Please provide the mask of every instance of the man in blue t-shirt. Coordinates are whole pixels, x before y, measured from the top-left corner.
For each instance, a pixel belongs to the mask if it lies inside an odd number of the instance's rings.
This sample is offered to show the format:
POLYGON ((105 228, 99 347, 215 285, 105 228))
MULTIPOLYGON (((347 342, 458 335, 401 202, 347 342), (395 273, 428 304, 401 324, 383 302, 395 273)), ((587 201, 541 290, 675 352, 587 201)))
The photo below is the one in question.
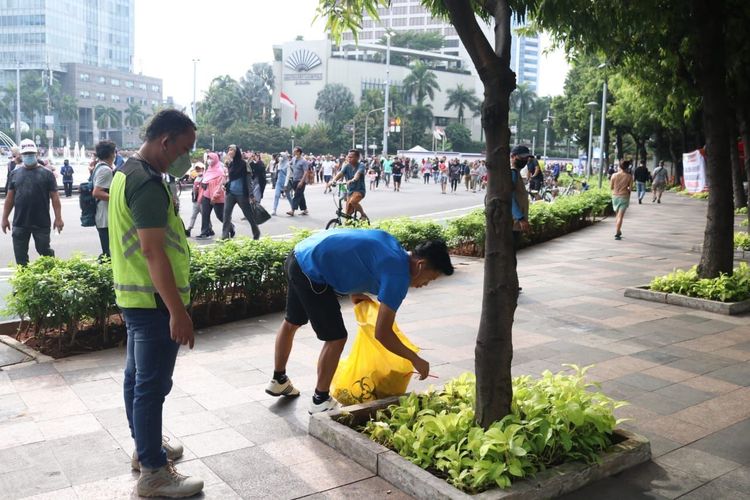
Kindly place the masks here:
POLYGON ((429 363, 405 346, 393 332, 395 314, 406 295, 409 287, 422 287, 442 275, 452 275, 453 269, 445 242, 441 240, 426 241, 410 252, 405 251, 393 236, 383 230, 362 230, 341 229, 319 232, 298 243, 287 259, 285 266, 288 284, 286 315, 276 338, 274 375, 265 392, 274 396, 296 397, 300 394, 285 373, 296 330, 309 321, 318 338, 324 342, 318 362, 318 378, 310 410, 311 414, 334 409, 339 404, 329 396, 330 386, 346 341, 347 335, 337 295, 350 295, 353 303, 372 299, 364 293, 376 295, 380 305, 374 336, 389 351, 410 361, 423 379, 429 375, 429 363))
POLYGON ((358 150, 353 149, 348 152, 347 159, 347 163, 341 170, 327 185, 326 190, 330 185, 343 177, 347 182, 347 197, 346 214, 351 215, 357 211, 361 214, 361 219, 368 219, 361 204, 361 200, 365 197, 366 193, 365 181, 366 173, 366 169, 364 163, 360 162, 360 154, 358 150))

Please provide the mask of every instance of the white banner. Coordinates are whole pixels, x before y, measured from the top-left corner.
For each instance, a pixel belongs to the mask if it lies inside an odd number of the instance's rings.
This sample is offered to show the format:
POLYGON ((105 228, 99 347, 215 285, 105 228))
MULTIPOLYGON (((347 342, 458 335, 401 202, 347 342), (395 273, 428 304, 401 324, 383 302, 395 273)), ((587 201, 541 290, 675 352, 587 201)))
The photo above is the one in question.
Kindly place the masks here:
POLYGON ((705 159, 699 149, 690 153, 683 154, 683 171, 685 187, 686 191, 692 193, 707 191, 709 186, 706 178, 705 169, 705 159))

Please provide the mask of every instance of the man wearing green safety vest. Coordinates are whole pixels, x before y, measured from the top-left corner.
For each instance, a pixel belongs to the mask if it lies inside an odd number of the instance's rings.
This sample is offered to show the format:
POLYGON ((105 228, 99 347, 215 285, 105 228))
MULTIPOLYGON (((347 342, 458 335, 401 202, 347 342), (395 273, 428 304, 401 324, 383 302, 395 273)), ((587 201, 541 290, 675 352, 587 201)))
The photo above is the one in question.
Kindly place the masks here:
POLYGON ((190 167, 189 153, 196 139, 196 126, 186 114, 170 108, 156 114, 147 127, 145 142, 136 154, 115 172, 109 192, 109 232, 114 284, 117 304, 121 308, 127 329, 127 352, 124 382, 125 408, 135 448, 131 464, 134 470, 141 470, 136 492, 142 497, 183 497, 194 495, 202 490, 204 481, 178 474, 171 462, 182 455, 183 447, 162 437, 162 410, 164 399, 171 389, 176 356, 180 345, 194 346, 193 324, 187 309, 190 299, 189 270, 189 250, 183 225, 162 174, 168 173, 180 179, 190 167))

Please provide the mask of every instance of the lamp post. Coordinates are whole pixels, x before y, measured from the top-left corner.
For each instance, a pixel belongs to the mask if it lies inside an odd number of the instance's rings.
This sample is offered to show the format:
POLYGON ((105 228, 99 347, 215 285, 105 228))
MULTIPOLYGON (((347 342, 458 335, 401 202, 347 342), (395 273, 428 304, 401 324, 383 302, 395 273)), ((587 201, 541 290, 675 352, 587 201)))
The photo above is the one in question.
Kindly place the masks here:
MULTIPOLYGON (((386 31, 386 40, 387 44, 386 49, 386 72, 385 70, 386 77, 385 81, 384 102, 383 138, 383 155, 387 156, 388 146, 389 120, 388 112, 389 100, 390 74, 390 55, 391 39, 392 33, 389 27, 386 31)), ((389 26, 390 24, 390 16, 389 18, 389 26)))
POLYGON ((368 137, 368 124, 369 114, 374 112, 383 111, 387 108, 376 108, 366 113, 365 126, 364 140, 365 152, 365 157, 367 157, 368 152, 369 148, 368 137))
MULTIPOLYGON (((606 70, 603 85, 601 119, 601 137, 600 141, 601 147, 601 158, 598 187, 601 189, 603 181, 603 173, 607 162, 606 153, 606 144, 605 140, 606 134, 606 124, 607 90, 608 92, 606 70)), ((606 63, 599 65, 599 69, 602 69, 606 67, 606 63)))
POLYGON ((211 135, 211 150, 214 151, 215 151, 215 135, 213 132, 211 135))
POLYGON ((535 155, 535 146, 537 129, 532 129, 532 147, 531 154, 534 155, 535 155))
MULTIPOLYGON (((193 122, 197 122, 196 111, 196 93, 197 71, 197 64, 201 59, 195 58, 192 59, 193 65, 193 91, 192 114, 193 122)), ((193 151, 197 150, 196 149, 197 141, 197 135, 193 147, 193 151)))
POLYGON ((291 134, 292 148, 292 153, 293 153, 295 145, 295 137, 293 133, 291 134))
POLYGON ((20 145, 21 140, 20 119, 21 110, 20 101, 20 69, 21 65, 20 61, 17 61, 16 72, 16 105, 15 128, 16 144, 20 145))
POLYGON ((569 158, 570 158, 570 137, 568 133, 569 130, 566 127, 564 130, 566 137, 566 157, 569 158))
POLYGON ((548 109, 547 113, 547 117, 542 121, 545 123, 544 135, 543 154, 543 158, 546 162, 547 154, 546 155, 547 148, 547 143, 548 131, 549 125, 553 117, 550 116, 550 110, 548 109))
POLYGON ((591 168, 593 151, 592 150, 593 128, 593 117, 594 110, 597 106, 597 103, 594 101, 589 101, 586 105, 590 110, 590 118, 589 137, 587 155, 587 167, 586 165, 587 178, 591 176, 592 172, 591 168))

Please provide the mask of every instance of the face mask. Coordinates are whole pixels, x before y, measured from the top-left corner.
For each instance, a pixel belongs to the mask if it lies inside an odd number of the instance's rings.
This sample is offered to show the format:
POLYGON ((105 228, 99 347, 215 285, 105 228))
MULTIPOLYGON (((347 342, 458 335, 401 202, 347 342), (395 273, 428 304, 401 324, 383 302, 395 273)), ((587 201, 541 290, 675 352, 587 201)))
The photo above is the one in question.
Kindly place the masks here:
POLYGON ((37 164, 37 159, 35 155, 23 155, 22 158, 24 165, 29 167, 38 165, 37 164))
POLYGON ((168 173, 176 178, 180 178, 191 168, 191 163, 189 154, 187 152, 177 158, 168 168, 168 173))
POLYGON ((528 159, 518 159, 514 160, 514 165, 516 169, 520 170, 524 168, 527 165, 528 159))

